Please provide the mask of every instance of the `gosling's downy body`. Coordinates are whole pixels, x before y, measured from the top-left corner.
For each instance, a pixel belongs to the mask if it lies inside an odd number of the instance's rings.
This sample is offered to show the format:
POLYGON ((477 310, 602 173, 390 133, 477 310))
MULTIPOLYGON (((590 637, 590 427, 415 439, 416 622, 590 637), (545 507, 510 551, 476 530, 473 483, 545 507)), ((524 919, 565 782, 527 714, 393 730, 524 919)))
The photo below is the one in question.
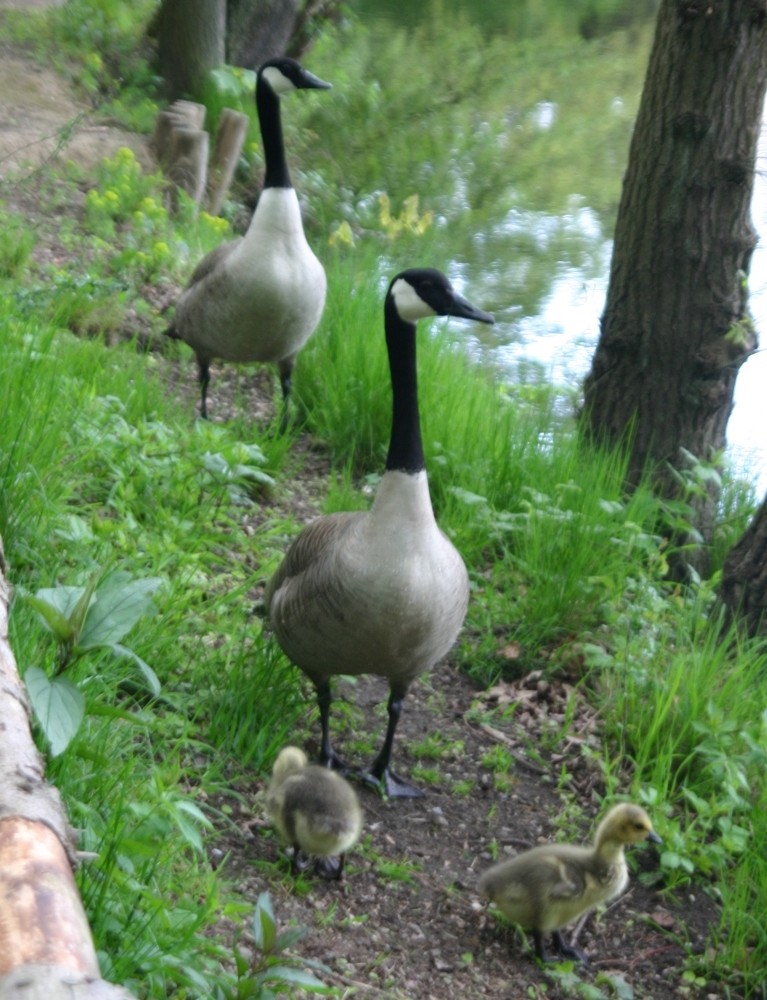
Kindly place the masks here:
POLYGON ((646 812, 637 805, 622 803, 610 809, 598 826, 593 847, 559 844, 541 845, 495 865, 483 873, 479 881, 480 892, 495 903, 507 919, 532 932, 537 956, 542 961, 549 961, 543 946, 543 934, 551 931, 558 950, 567 957, 586 962, 585 953, 564 943, 560 930, 586 911, 619 895, 628 884, 628 872, 624 852, 624 846, 646 840, 661 843, 646 812))
POLYGON ((199 263, 178 302, 173 322, 165 333, 190 345, 196 353, 201 391, 201 416, 207 419, 207 397, 211 361, 216 358, 234 362, 271 362, 278 366, 283 394, 283 424, 286 418, 295 358, 318 324, 324 308, 326 285, 325 271, 306 241, 297 194, 292 186, 285 157, 280 114, 280 96, 296 89, 327 89, 331 86, 304 69, 294 59, 278 58, 267 62, 258 70, 255 96, 263 144, 266 171, 264 185, 246 235, 215 248, 199 263))
POLYGON ((356 843, 361 833, 363 816, 355 791, 343 777, 327 768, 309 764, 305 752, 295 747, 285 747, 277 757, 266 801, 267 810, 283 841, 294 847, 293 866, 294 874, 307 865, 301 856, 314 857, 316 870, 325 877, 340 879, 342 874, 346 852, 356 843))
POLYGON ((316 689, 322 732, 320 762, 340 769, 344 766, 333 750, 329 736, 330 678, 336 675, 377 674, 389 680, 388 723, 384 744, 365 777, 391 797, 421 795, 389 768, 393 741, 404 698, 412 681, 439 661, 453 645, 465 617, 469 591, 467 573, 461 556, 437 525, 431 506, 420 431, 416 367, 416 321, 426 316, 448 315, 490 323, 494 319, 459 296, 442 273, 425 267, 403 271, 392 280, 385 299, 385 328, 393 395, 391 436, 385 470, 370 511, 323 516, 306 527, 292 543, 266 591, 266 605, 278 642, 290 659, 310 678, 316 689))

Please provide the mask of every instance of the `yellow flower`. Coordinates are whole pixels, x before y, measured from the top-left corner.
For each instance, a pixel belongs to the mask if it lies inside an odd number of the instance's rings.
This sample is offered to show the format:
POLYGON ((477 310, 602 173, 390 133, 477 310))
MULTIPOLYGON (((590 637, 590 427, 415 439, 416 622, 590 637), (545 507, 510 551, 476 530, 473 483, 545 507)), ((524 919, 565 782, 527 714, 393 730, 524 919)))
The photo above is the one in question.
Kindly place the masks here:
POLYGON ((354 235, 348 221, 344 220, 336 228, 331 234, 328 241, 330 246, 346 245, 351 246, 354 244, 354 235))

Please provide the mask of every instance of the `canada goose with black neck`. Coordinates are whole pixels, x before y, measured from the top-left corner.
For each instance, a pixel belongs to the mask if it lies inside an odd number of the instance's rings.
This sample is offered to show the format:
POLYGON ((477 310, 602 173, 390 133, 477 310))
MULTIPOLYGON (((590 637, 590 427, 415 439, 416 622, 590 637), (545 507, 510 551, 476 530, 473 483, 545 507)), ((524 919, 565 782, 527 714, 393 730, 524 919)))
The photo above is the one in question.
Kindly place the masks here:
POLYGON ((416 360, 416 321, 440 314, 492 324, 494 318, 459 295, 441 272, 430 268, 413 268, 396 275, 389 285, 384 304, 385 330, 392 389, 392 425, 386 467, 370 511, 326 515, 307 525, 292 543, 266 590, 266 607, 279 644, 290 659, 309 677, 316 689, 321 725, 320 763, 344 768, 332 747, 329 733, 330 677, 373 673, 389 680, 388 722, 384 744, 365 777, 391 797, 410 797, 422 794, 395 774, 390 765, 394 735, 404 699, 413 680, 440 660, 454 644, 466 613, 469 591, 468 576, 461 556, 436 523, 429 494, 420 429, 416 360))
POLYGON ((280 97, 297 89, 327 89, 331 86, 303 68, 296 60, 283 57, 268 61, 258 70, 255 97, 263 144, 265 167, 264 185, 245 236, 216 247, 197 266, 178 301, 173 322, 166 332, 170 337, 185 341, 196 353, 201 391, 201 417, 207 418, 207 393, 210 380, 210 363, 214 358, 235 362, 267 362, 277 364, 282 388, 284 425, 296 356, 319 323, 325 303, 326 281, 325 271, 306 241, 298 199, 290 179, 285 155, 280 110, 280 97))

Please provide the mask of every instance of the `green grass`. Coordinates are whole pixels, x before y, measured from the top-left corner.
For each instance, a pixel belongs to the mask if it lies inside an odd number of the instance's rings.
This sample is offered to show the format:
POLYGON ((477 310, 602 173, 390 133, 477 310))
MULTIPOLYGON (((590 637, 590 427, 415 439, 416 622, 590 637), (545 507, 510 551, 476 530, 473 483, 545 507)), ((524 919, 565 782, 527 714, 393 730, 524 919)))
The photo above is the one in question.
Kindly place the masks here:
MULTIPOLYGON (((225 913, 239 920, 237 904, 222 896, 222 885, 210 868, 202 847, 206 808, 197 795, 224 788, 223 773, 261 772, 307 710, 293 672, 265 638, 249 594, 261 574, 246 536, 238 530, 242 507, 262 503, 270 488, 257 475, 280 472, 252 442, 245 444, 227 427, 194 423, 156 377, 156 361, 128 346, 110 348, 98 340, 81 340, 52 326, 17 321, 8 307, 0 320, 4 344, 0 508, 0 528, 17 592, 60 584, 82 586, 95 571, 116 567, 139 577, 159 576, 164 582, 156 597, 158 612, 130 636, 130 648, 156 671, 163 687, 157 700, 136 686, 129 662, 88 653, 67 674, 86 697, 86 720, 72 745, 49 764, 49 776, 59 787, 74 825, 83 831, 79 846, 98 855, 78 875, 104 974, 150 997, 227 980, 221 947, 205 930, 225 913)), ((30 665, 53 670, 56 644, 32 610, 17 599, 12 608, 11 639, 22 672, 30 665)), ((264 527, 256 550, 265 561, 281 543, 269 540, 285 527, 278 521, 264 527)))

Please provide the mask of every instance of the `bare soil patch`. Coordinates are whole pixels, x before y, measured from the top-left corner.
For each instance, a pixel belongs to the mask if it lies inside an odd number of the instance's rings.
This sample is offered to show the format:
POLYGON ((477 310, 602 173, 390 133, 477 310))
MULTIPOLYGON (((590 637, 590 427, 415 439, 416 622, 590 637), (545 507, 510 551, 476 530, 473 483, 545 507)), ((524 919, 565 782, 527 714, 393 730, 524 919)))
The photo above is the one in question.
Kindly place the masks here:
MULTIPOLYGON (((600 779, 584 749, 596 745, 592 711, 581 702, 569 741, 535 761, 529 753, 560 720, 571 691, 566 684, 550 685, 534 674, 489 693, 478 691, 453 664, 445 663, 413 686, 401 720, 395 754, 397 767, 410 776, 419 764, 437 773, 432 783, 418 782, 427 794, 419 800, 383 801, 367 788, 359 789, 367 820, 360 846, 348 856, 344 880, 339 884, 304 875, 296 883, 290 874, 289 861, 265 819, 261 800, 264 784, 244 790, 234 807, 234 826, 223 831, 214 848, 227 853, 223 871, 250 901, 268 889, 281 922, 293 921, 311 930, 299 953, 325 963, 333 970, 326 980, 367 996, 389 996, 398 1000, 441 1000, 446 997, 509 998, 577 996, 574 987, 560 987, 535 960, 524 936, 494 916, 475 890, 478 876, 497 857, 554 837, 557 818, 575 804, 583 809, 580 839, 589 839, 599 808, 600 779), (512 752, 515 762, 499 783, 485 755, 500 746, 512 752), (418 758, 411 751, 431 735, 447 748, 437 760, 418 758), (510 720, 494 709, 498 694, 522 706, 510 720), (570 776, 564 787, 555 787, 562 772, 570 776)), ((610 981, 632 989, 634 997, 667 1000, 685 995, 680 989, 686 951, 701 952, 717 911, 704 893, 663 894, 640 883, 639 872, 658 870, 655 848, 633 851, 631 888, 602 914, 592 914, 577 927, 578 943, 590 955, 589 965, 576 970, 577 977, 613 996, 610 981)), ((335 743, 342 754, 357 732, 383 734, 386 685, 378 678, 368 677, 345 691, 353 710, 333 713, 335 743)), ((713 983, 705 995, 711 1000, 720 995, 713 983)))

